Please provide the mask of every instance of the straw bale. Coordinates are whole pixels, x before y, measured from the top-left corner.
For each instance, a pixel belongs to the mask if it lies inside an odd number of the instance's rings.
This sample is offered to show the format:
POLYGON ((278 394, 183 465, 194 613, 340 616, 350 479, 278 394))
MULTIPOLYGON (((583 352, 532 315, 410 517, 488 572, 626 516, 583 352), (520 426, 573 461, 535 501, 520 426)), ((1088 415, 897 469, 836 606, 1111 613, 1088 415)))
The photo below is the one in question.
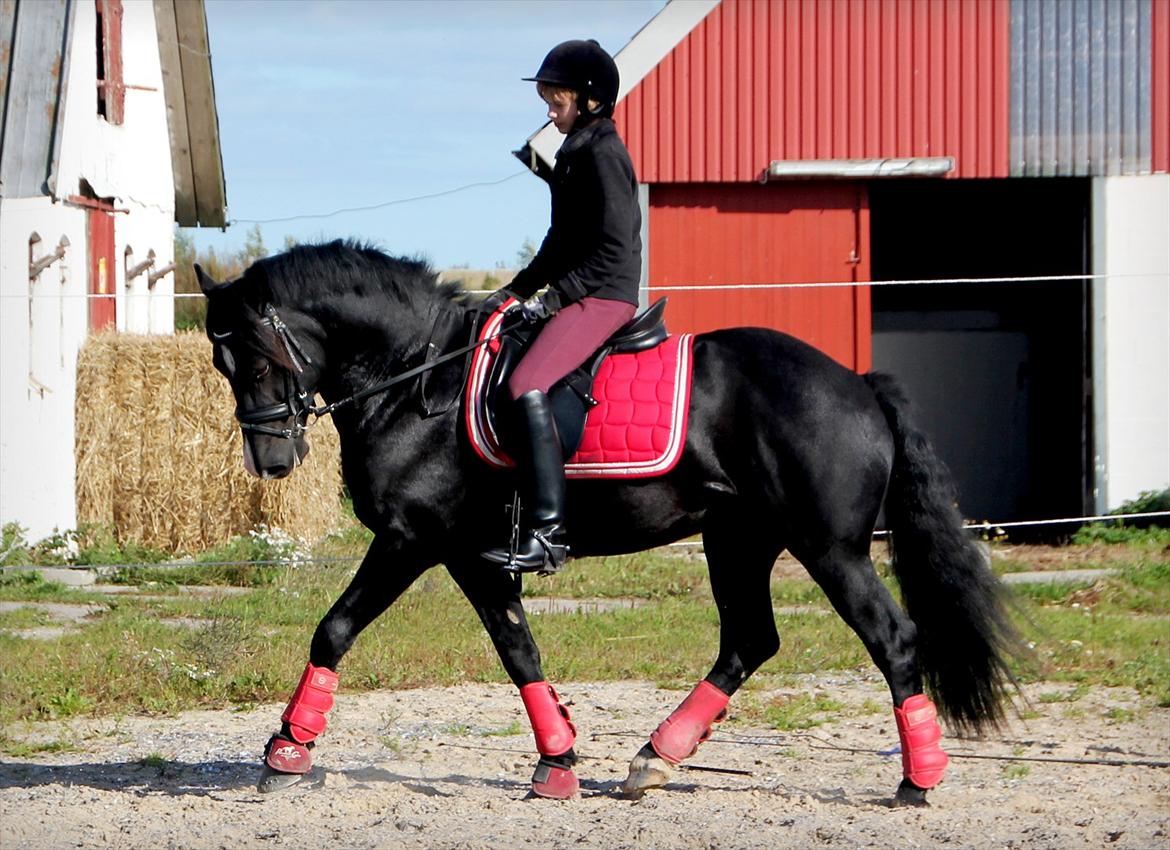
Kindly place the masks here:
POLYGON ((341 524, 339 438, 330 419, 318 423, 308 434, 313 449, 298 471, 283 481, 259 481, 243 469, 241 433, 233 417, 234 401, 226 381, 211 366, 211 346, 200 332, 147 336, 109 333, 90 336, 79 355, 76 413, 77 498, 79 521, 109 524, 120 541, 134 540, 175 553, 192 552, 214 546, 263 524, 280 527, 295 536, 314 541, 341 524))

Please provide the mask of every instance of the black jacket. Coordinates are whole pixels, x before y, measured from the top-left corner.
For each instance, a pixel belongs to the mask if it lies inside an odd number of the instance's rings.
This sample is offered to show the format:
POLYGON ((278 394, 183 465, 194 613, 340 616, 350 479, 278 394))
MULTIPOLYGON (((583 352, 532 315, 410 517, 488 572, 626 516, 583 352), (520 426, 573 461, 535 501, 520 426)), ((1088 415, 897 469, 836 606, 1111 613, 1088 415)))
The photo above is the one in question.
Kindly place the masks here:
POLYGON ((569 135, 558 152, 551 180, 551 226, 538 252, 529 265, 521 271, 507 288, 525 299, 546 284, 550 286, 550 306, 556 308, 589 296, 637 304, 641 269, 641 214, 638 203, 637 181, 629 155, 611 120, 603 119, 569 135))

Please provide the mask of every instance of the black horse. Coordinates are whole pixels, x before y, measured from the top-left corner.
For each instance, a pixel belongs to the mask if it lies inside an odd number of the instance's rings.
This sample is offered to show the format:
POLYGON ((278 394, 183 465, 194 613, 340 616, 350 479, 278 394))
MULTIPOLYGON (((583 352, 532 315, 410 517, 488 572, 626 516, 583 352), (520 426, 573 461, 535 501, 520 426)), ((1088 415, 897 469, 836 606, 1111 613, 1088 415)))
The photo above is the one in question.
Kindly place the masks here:
MULTIPOLYGON (((708 674, 635 756, 624 790, 634 795, 667 782, 674 764, 694 753, 738 687, 780 647, 769 592, 769 574, 785 548, 804 565, 842 618, 855 630, 889 685, 903 751, 903 777, 894 801, 921 805, 946 765, 929 690, 944 718, 959 731, 975 732, 1000 723, 1013 681, 1008 662, 1019 646, 998 584, 961 524, 948 474, 926 439, 907 419, 905 400, 892 379, 877 373, 860 376, 791 336, 769 330, 742 327, 700 335, 694 341, 694 370, 686 446, 675 468, 659 477, 631 481, 577 480, 568 483, 568 525, 573 555, 629 554, 700 533, 721 623, 719 656, 708 674), (883 499, 905 611, 880 582, 869 557, 871 538, 883 499)), ((343 405, 333 413, 341 441, 343 473, 358 517, 376 536, 355 577, 313 633, 306 672, 267 751, 262 791, 289 785, 308 769, 311 742, 323 729, 337 683, 336 669, 357 636, 428 568, 443 563, 477 611, 529 713, 539 754, 532 790, 540 796, 566 797, 576 793, 574 727, 542 674, 540 655, 526 622, 519 578, 480 559, 479 551, 498 540, 514 481, 478 459, 469 448, 459 404, 430 416, 412 379, 343 405)), ((291 473, 308 451, 304 428, 316 392, 327 402, 345 400, 425 362, 429 351, 453 352, 466 344, 476 304, 453 286, 438 285, 428 267, 349 241, 294 248, 254 264, 237 280, 220 284, 197 270, 208 302, 207 327, 216 366, 231 382, 244 435, 246 466, 262 478, 280 478, 291 473)), ((457 399, 463 380, 462 359, 455 356, 428 375, 431 396, 457 399)))

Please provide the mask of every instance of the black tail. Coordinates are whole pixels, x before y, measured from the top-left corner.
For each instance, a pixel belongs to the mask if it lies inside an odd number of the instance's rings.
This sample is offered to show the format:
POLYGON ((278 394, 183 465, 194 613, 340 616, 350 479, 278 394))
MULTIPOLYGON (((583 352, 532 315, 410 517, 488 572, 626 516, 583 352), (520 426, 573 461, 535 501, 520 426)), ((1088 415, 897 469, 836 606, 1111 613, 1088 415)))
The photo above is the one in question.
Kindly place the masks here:
POLYGON ((908 419, 908 400, 894 379, 879 372, 865 375, 890 426, 895 442, 895 458, 885 507, 887 524, 892 533, 893 568, 909 615, 918 629, 917 650, 922 677, 941 713, 958 730, 975 732, 1000 725, 1015 681, 1007 662, 1020 651, 1020 640, 1008 614, 1005 591, 991 571, 973 538, 963 527, 950 474, 925 437, 908 419))

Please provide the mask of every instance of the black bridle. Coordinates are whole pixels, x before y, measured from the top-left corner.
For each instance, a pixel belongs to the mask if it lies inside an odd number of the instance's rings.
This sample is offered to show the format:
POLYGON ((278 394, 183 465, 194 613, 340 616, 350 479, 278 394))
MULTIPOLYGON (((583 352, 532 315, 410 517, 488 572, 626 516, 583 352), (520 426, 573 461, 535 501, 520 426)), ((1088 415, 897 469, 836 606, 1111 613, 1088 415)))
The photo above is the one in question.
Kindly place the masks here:
MULTIPOLYGON (((332 403, 320 406, 313 406, 314 391, 304 386, 299 378, 305 367, 313 362, 290 329, 279 316, 271 303, 262 308, 263 322, 270 327, 283 346, 293 368, 285 370, 285 398, 276 404, 246 410, 238 405, 234 414, 242 431, 293 440, 301 438, 317 420, 353 403, 386 390, 455 359, 468 355, 474 350, 513 329, 515 325, 501 329, 496 333, 448 353, 426 360, 421 364, 332 403), (279 429, 265 423, 292 419, 292 426, 279 429)), ((478 329, 481 312, 477 311, 471 326, 470 339, 474 340, 478 329)), ((433 353, 434 345, 428 342, 428 356, 433 353)), ((446 409, 454 404, 458 393, 446 409)))

